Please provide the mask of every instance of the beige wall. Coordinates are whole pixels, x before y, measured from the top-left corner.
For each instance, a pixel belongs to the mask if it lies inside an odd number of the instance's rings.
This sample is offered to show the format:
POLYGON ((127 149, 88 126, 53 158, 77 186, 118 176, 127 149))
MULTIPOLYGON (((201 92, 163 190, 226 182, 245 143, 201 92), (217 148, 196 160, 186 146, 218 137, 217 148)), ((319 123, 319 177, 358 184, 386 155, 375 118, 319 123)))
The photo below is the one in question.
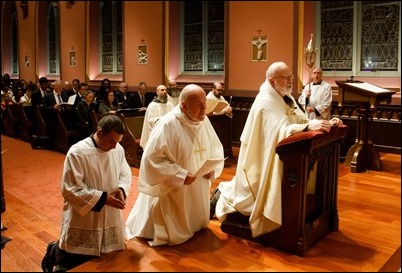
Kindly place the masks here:
MULTIPOLYGON (((36 82, 36 72, 35 65, 36 67, 35 48, 36 34, 35 27, 34 16, 29 16, 24 20, 18 20, 19 28, 19 34, 18 32, 19 40, 19 53, 20 57, 19 60, 19 64, 20 78, 25 80, 30 81, 36 82), (25 56, 28 56, 29 60, 29 67, 25 67, 25 56)), ((28 11, 34 11, 35 7, 35 2, 28 1, 28 11)), ((17 10, 18 18, 22 18, 22 12, 17 3, 17 10)))
POLYGON ((229 6, 229 10, 228 44, 228 51, 226 81, 226 88, 239 95, 243 92, 250 90, 258 90, 260 86, 265 80, 265 73, 268 67, 272 62, 279 61, 285 61, 292 69, 293 65, 293 50, 295 42, 293 36, 293 22, 294 2, 290 1, 284 2, 254 1, 232 1, 229 6), (251 62, 251 55, 252 46, 251 42, 253 36, 267 36, 268 38, 268 48, 267 61, 251 62), (257 32, 258 28, 262 30, 260 35, 257 32))
MULTIPOLYGON (((70 81, 75 78, 85 81, 97 88, 104 77, 112 79, 112 85, 117 87, 121 80, 127 81, 130 90, 136 90, 139 81, 146 81, 152 90, 161 83, 167 84, 167 79, 176 79, 179 84, 191 82, 210 84, 215 81, 224 82, 228 95, 254 97, 265 77, 266 68, 274 61, 284 61, 291 67, 296 78, 294 92, 298 92, 299 86, 308 83, 308 74, 303 61, 303 49, 307 44, 311 33, 314 33, 314 1, 226 1, 226 27, 225 76, 179 76, 179 52, 180 32, 178 28, 179 20, 176 1, 124 1, 123 5, 124 37, 123 35, 124 71, 123 75, 99 75, 98 30, 97 21, 93 19, 97 12, 97 1, 59 1, 60 11, 61 79, 70 81), (267 61, 251 62, 251 38, 259 35, 268 37, 268 52, 267 61), (138 64, 138 45, 148 45, 148 65, 138 64), (69 66, 69 55, 73 50, 76 54, 76 67, 69 66), (256 32, 260 29, 261 33, 256 32)), ((44 13, 40 6, 46 1, 28 1, 28 17, 23 19, 19 1, 2 1, 3 5, 16 4, 19 20, 19 54, 20 78, 36 82, 40 76, 45 76, 44 40, 43 26, 38 25, 38 14, 44 13), (25 67, 25 55, 29 56, 31 66, 25 67)), ((400 77, 381 78, 374 76, 360 79, 387 88, 400 89, 400 77)), ((6 27, 2 24, 2 74, 10 72, 10 49, 3 45, 9 43, 7 34, 3 33, 6 27)), ((326 80, 336 87, 335 80, 344 80, 344 78, 327 76, 326 80)))
POLYGON ((74 1, 74 5, 70 5, 67 1, 60 1, 60 28, 61 32, 60 43, 60 52, 61 68, 60 79, 71 82, 75 77, 81 81, 87 81, 85 68, 86 56, 86 30, 85 26, 86 20, 85 5, 86 7, 85 1, 74 1), (75 52, 76 66, 70 66, 70 52, 75 52))
POLYGON ((124 19, 125 23, 124 36, 125 43, 124 44, 124 77, 126 82, 131 86, 137 86, 140 81, 145 81, 150 86, 155 87, 163 83, 163 70, 164 66, 163 53, 164 46, 163 41, 163 25, 164 21, 163 6, 163 2, 157 1, 129 1, 124 3, 125 7, 124 19), (148 54, 148 64, 138 64, 138 46, 147 44, 148 54))

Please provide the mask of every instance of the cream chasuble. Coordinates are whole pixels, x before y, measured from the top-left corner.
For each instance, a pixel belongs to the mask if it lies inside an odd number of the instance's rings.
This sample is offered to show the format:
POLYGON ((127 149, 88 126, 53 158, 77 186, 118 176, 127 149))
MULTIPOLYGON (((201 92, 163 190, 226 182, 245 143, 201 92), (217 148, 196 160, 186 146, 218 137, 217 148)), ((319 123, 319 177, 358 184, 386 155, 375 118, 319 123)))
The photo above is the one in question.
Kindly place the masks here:
POLYGON ((219 183, 221 194, 216 207, 216 215, 220 221, 224 221, 228 213, 238 212, 250 216, 249 221, 252 236, 256 237, 280 227, 282 222, 281 199, 282 163, 276 153, 276 143, 295 133, 303 131, 308 126, 308 120, 305 115, 298 107, 293 97, 289 96, 293 101, 293 108, 289 107, 278 93, 265 81, 261 86, 258 94, 251 108, 241 136, 241 143, 236 173, 231 181, 219 183))
POLYGON ((150 246, 169 244, 171 245, 183 243, 193 236, 195 232, 207 227, 209 220, 209 210, 210 188, 211 182, 215 177, 219 177, 223 169, 224 163, 223 147, 208 118, 198 123, 190 122, 181 112, 178 105, 173 110, 161 117, 151 132, 142 157, 138 183, 138 187, 140 192, 126 222, 126 238, 141 237, 151 239, 150 246), (219 159, 223 160, 215 169, 215 176, 209 180, 202 177, 197 177, 195 182, 190 185, 184 185, 184 180, 188 172, 195 174, 207 159, 219 159))

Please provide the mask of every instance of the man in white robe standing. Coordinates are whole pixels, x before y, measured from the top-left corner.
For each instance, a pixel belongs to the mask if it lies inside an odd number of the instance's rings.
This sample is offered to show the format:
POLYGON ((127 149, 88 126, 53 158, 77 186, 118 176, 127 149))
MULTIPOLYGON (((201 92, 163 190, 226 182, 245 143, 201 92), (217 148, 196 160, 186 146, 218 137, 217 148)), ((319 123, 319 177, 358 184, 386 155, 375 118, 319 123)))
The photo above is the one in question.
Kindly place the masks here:
POLYGON ((207 95, 207 100, 222 101, 226 102, 229 104, 219 113, 214 112, 210 113, 207 113, 207 116, 214 115, 226 115, 230 118, 234 117, 233 116, 232 107, 231 107, 229 102, 225 101, 227 100, 222 96, 224 89, 221 83, 217 82, 213 83, 212 89, 207 95))
POLYGON ((165 85, 158 85, 156 91, 156 96, 153 100, 148 106, 145 113, 140 142, 140 145, 143 149, 149 137, 149 133, 159 119, 168 112, 174 108, 174 106, 168 99, 167 89, 165 85))
POLYGON ((68 151, 65 159, 61 185, 61 192, 64 199, 61 232, 59 240, 48 245, 46 254, 42 261, 42 268, 44 272, 53 272, 54 265, 56 271, 66 271, 104 253, 125 249, 125 243, 124 224, 122 216, 122 211, 125 207, 126 196, 130 190, 132 179, 131 170, 126 160, 123 147, 119 144, 125 131, 125 127, 120 118, 114 115, 108 115, 99 120, 98 129, 95 133, 73 145, 68 151))
POLYGON ((330 113, 332 102, 332 88, 330 84, 322 80, 322 69, 317 67, 312 69, 312 82, 306 85, 303 90, 301 95, 299 96, 298 101, 305 110, 306 114, 308 115, 309 119, 322 119, 331 120, 331 113, 330 113))
POLYGON ((224 166, 224 157, 222 145, 205 113, 206 105, 206 93, 199 85, 191 84, 183 88, 179 98, 179 104, 171 111, 160 118, 151 132, 142 157, 138 180, 139 194, 126 222, 126 236, 128 240, 137 237, 150 239, 149 244, 153 246, 164 245, 174 245, 183 243, 192 237, 194 233, 207 227, 209 222, 209 202, 211 181, 220 176, 224 166), (201 168, 205 162, 213 164, 206 168, 201 168))
POLYGON ((330 120, 309 120, 299 107, 291 94, 293 77, 290 68, 283 62, 275 62, 267 69, 265 82, 261 86, 250 111, 242 133, 237 167, 235 175, 231 181, 220 183, 216 192, 211 198, 211 202, 217 198, 215 214, 220 221, 224 221, 229 213, 239 212, 244 215, 249 217, 249 223, 252 237, 256 237, 279 228, 282 222, 281 187, 283 165, 275 151, 277 143, 290 135, 306 130, 318 130, 329 132, 331 126, 342 125, 342 121, 336 118, 330 120))

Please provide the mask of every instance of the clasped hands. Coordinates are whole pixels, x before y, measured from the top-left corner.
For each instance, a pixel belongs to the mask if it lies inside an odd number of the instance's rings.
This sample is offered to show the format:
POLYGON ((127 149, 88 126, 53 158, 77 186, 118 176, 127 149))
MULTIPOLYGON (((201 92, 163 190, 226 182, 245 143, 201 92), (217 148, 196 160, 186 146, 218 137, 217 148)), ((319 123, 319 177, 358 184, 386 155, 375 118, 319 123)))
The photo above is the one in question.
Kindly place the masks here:
POLYGON ((115 208, 122 209, 126 208, 125 207, 125 202, 124 195, 121 189, 115 189, 115 190, 108 192, 105 204, 115 208))
POLYGON ((308 130, 317 130, 327 132, 329 132, 331 127, 339 127, 343 126, 343 122, 339 118, 335 117, 330 120, 317 120, 319 119, 310 120, 308 124, 308 130))
MULTIPOLYGON (((186 185, 189 185, 193 183, 196 179, 197 177, 190 173, 188 173, 184 181, 185 186, 186 185)), ((202 176, 206 179, 210 179, 213 176, 215 171, 214 170, 210 172, 202 176)))

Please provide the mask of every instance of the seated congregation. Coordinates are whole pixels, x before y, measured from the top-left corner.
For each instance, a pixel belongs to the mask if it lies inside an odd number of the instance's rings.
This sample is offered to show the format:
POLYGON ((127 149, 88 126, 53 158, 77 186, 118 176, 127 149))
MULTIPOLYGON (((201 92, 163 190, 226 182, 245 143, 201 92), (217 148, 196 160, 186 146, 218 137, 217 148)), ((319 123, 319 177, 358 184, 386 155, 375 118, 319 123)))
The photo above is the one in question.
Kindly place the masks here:
MULTIPOLYGON (((48 149, 66 153, 72 145, 96 132, 98 122, 103 116, 112 114, 120 117, 127 128, 121 143, 125 150, 127 160, 130 166, 139 168, 143 147, 150 130, 160 116, 171 110, 178 102, 178 97, 180 93, 175 83, 167 86, 159 85, 154 92, 148 90, 146 82, 140 82, 136 91, 128 91, 128 84, 122 81, 117 90, 113 90, 109 79, 104 79, 98 89, 94 89, 84 82, 74 79, 71 84, 58 80, 51 82, 43 76, 36 87, 32 82, 29 94, 30 99, 29 103, 15 102, 5 103, 2 109, 2 133, 15 138, 19 138, 30 143, 33 149, 48 149), (144 139, 141 146, 142 135, 144 139)), ((232 156, 231 143, 231 120, 226 116, 210 115, 209 117, 225 148, 225 155, 232 156)), ((22 96, 28 92, 24 91, 22 96)))

